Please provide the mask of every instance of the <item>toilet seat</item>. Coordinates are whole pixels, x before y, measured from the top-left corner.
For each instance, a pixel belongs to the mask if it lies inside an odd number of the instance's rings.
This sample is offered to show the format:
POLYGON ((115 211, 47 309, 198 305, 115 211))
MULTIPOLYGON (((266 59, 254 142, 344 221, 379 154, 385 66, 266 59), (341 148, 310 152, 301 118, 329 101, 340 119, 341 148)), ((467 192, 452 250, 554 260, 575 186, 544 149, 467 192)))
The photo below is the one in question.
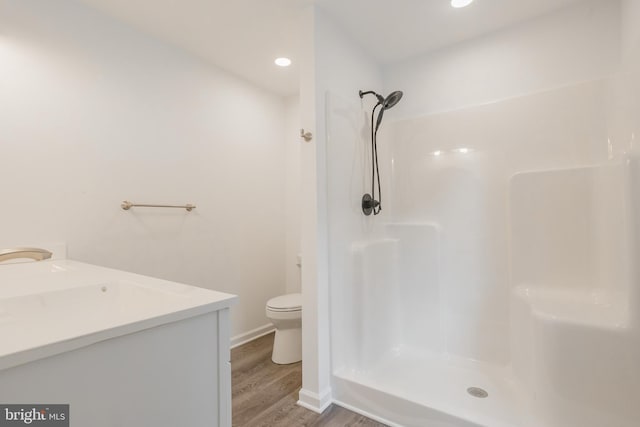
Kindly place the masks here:
POLYGON ((276 297, 271 299, 267 302, 266 307, 268 311, 277 312, 293 312, 302 310, 302 295, 299 293, 295 293, 291 294, 288 294, 276 297))

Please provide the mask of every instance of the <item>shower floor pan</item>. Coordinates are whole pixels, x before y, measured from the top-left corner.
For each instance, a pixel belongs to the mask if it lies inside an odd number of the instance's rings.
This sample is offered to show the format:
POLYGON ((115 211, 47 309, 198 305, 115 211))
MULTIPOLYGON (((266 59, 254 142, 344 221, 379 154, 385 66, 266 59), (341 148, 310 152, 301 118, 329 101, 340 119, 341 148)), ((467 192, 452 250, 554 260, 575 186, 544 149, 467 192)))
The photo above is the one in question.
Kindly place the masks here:
POLYGON ((334 393, 335 403, 392 426, 415 427, 475 427, 479 426, 502 427, 518 427, 523 425, 521 418, 524 408, 522 395, 509 369, 456 357, 413 351, 403 351, 385 356, 369 369, 360 371, 344 369, 334 373, 334 393))

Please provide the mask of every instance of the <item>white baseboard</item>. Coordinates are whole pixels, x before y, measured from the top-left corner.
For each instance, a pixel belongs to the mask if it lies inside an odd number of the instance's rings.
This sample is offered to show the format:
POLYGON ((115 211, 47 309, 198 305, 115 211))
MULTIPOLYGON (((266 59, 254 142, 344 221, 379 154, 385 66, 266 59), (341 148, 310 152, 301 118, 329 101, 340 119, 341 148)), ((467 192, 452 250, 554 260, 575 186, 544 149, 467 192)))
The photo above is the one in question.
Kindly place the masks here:
POLYGON ((319 395, 313 392, 303 389, 300 390, 299 395, 298 405, 317 413, 321 413, 331 405, 332 401, 331 389, 327 388, 319 395))
POLYGON ((275 331, 274 325, 271 323, 269 323, 244 333, 235 336, 231 338, 231 349, 247 343, 270 333, 275 331))

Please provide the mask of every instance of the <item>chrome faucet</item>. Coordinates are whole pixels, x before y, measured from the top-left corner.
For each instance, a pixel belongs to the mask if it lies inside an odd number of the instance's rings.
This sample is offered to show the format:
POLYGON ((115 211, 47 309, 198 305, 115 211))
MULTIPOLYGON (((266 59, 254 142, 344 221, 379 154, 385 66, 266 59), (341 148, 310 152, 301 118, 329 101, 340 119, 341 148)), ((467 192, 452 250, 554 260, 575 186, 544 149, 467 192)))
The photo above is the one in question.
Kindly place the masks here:
POLYGON ((52 254, 51 252, 44 249, 36 248, 14 248, 10 249, 0 250, 0 262, 8 261, 12 259, 27 258, 39 261, 51 258, 52 254))

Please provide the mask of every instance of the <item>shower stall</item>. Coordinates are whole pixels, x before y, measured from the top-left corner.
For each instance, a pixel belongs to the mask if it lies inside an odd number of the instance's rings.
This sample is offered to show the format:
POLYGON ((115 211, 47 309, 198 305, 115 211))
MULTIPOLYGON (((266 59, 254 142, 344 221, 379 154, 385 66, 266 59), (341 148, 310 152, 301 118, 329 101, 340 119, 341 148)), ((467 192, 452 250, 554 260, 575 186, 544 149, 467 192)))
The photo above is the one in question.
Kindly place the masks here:
MULTIPOLYGON (((325 92, 330 333, 331 337, 331 385, 334 402, 392 425, 418 427, 633 427, 640 421, 637 389, 640 382, 640 288, 636 261, 640 244, 640 152, 635 145, 635 131, 640 125, 640 74, 637 67, 622 67, 611 75, 514 96, 484 104, 402 118, 387 113, 378 133, 377 147, 384 207, 378 216, 364 216, 361 197, 372 190, 371 102, 339 90, 325 92)), ((402 102, 418 95, 405 90, 402 102)))

